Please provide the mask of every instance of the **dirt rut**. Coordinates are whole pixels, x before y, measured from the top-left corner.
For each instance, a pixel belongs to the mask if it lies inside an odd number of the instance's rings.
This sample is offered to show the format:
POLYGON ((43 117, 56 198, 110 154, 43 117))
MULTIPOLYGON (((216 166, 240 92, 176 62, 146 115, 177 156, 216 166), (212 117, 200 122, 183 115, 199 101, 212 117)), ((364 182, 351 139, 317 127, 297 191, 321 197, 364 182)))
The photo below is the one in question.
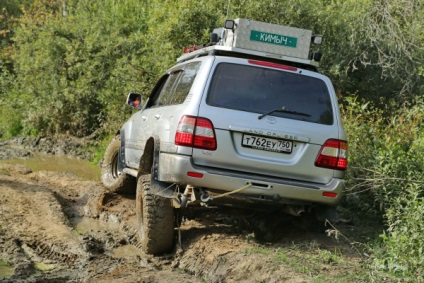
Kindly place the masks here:
MULTIPOLYGON (((297 272, 288 266, 277 261, 265 253, 254 251, 270 244, 259 243, 254 235, 258 233, 257 217, 246 212, 218 209, 191 209, 184 212, 182 225, 178 233, 181 241, 170 254, 157 257, 145 255, 140 250, 138 240, 134 196, 107 194, 98 182, 86 181, 66 172, 34 172, 20 165, 0 164, 0 257, 12 267, 14 274, 5 278, 0 277, 1 282, 204 282, 310 282, 313 278, 306 274, 297 272)), ((326 236, 305 233, 288 220, 282 219, 278 224, 279 229, 272 227, 264 227, 279 237, 279 245, 295 241, 318 241, 321 246, 331 249, 339 243, 326 236)))

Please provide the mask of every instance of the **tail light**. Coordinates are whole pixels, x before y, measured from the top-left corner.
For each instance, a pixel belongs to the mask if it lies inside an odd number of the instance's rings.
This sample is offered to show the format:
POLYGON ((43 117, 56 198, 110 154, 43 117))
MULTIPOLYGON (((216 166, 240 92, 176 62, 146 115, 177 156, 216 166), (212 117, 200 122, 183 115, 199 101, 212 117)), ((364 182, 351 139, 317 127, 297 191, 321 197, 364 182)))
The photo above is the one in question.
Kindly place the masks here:
POLYGON ((210 150, 216 150, 217 145, 216 140, 214 129, 212 122, 208 119, 199 117, 189 116, 183 116, 180 120, 177 129, 175 137, 175 144, 178 145, 210 150))
POLYGON ((347 142, 345 141, 333 139, 330 139, 325 142, 320 151, 317 157, 315 162, 315 166, 339 170, 345 170, 347 166, 347 142))

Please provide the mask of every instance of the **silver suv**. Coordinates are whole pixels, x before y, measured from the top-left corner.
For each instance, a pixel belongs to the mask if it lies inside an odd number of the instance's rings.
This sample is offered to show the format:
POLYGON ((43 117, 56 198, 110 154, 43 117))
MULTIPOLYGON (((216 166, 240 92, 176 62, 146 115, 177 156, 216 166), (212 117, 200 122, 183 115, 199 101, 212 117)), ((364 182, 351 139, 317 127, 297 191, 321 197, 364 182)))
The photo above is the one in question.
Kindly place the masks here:
POLYGON ((321 219, 327 217, 340 200, 344 186, 344 174, 347 164, 347 148, 346 135, 342 126, 336 95, 330 80, 316 71, 319 52, 309 53, 310 40, 320 41, 308 31, 241 19, 226 21, 225 27, 214 31, 209 46, 188 48, 186 53, 178 59, 178 64, 169 69, 157 84, 144 105, 137 105, 142 96, 136 93, 129 93, 127 103, 140 108, 121 128, 106 150, 102 167, 102 180, 105 187, 114 192, 136 192, 137 215, 140 223, 139 233, 143 249, 148 253, 158 254, 171 250, 174 240, 174 210, 192 205, 203 204, 243 205, 254 209, 264 207, 290 213, 299 216, 314 209, 320 212, 321 219), (299 50, 307 40, 306 52, 299 50))

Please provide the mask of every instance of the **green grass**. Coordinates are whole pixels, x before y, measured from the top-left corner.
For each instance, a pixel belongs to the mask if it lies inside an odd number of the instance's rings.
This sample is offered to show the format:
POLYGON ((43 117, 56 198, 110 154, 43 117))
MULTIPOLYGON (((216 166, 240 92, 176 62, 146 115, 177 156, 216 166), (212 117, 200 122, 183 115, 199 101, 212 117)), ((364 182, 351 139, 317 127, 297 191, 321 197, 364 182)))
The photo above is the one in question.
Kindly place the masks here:
POLYGON ((0 259, 0 281, 2 281, 1 279, 10 277, 11 276, 14 274, 14 270, 12 262, 9 261, 5 259, 1 258, 0 259))
POLYGON ((101 161, 103 157, 107 147, 112 139, 114 135, 110 134, 103 138, 102 138, 96 147, 91 149, 91 150, 93 153, 93 160, 91 161, 93 164, 97 164, 101 161))
MULTIPOLYGON (((259 245, 253 248, 243 251, 247 255, 260 254, 269 258, 276 268, 283 265, 289 268, 295 273, 302 274, 310 278, 310 282, 322 283, 331 282, 346 283, 355 282, 424 282, 422 279, 403 277, 393 275, 386 270, 374 264, 372 257, 362 257, 358 255, 352 256, 352 254, 344 254, 339 248, 327 249, 320 247, 318 243, 314 241, 301 244, 294 244, 276 247, 275 245, 271 246, 265 246, 259 245)), ((353 254, 357 253, 354 249, 353 254)))
MULTIPOLYGON (((9 261, 5 259, 1 258, 0 259, 0 266, 5 266, 7 267, 12 266, 12 263, 9 261)), ((1 230, 1 226, 0 228, 1 230)))
POLYGON ((292 244, 288 246, 271 247, 263 246, 259 246, 245 251, 246 254, 260 254, 271 258, 276 267, 283 265, 289 267, 292 271, 306 275, 314 282, 321 282, 331 280, 335 282, 357 282, 366 278, 366 270, 362 270, 361 262, 357 257, 353 260, 345 256, 339 249, 329 250, 320 248, 317 242, 313 241, 301 245, 297 244, 292 244))

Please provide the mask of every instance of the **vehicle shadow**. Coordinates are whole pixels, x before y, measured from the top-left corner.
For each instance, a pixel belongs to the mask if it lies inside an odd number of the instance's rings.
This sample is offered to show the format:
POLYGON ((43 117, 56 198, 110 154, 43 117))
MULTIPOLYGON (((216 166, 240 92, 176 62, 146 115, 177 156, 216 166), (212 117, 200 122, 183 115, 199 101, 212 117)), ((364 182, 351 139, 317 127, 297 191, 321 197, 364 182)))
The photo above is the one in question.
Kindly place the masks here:
POLYGON ((183 211, 181 216, 182 222, 180 228, 181 238, 186 244, 211 234, 220 234, 230 236, 239 236, 248 240, 252 240, 259 244, 280 243, 293 243, 293 241, 308 241, 322 237, 327 237, 325 233, 325 228, 318 232, 314 227, 310 227, 309 222, 301 217, 297 217, 276 211, 264 212, 253 211, 241 209, 218 207, 220 208, 194 208, 183 211))

